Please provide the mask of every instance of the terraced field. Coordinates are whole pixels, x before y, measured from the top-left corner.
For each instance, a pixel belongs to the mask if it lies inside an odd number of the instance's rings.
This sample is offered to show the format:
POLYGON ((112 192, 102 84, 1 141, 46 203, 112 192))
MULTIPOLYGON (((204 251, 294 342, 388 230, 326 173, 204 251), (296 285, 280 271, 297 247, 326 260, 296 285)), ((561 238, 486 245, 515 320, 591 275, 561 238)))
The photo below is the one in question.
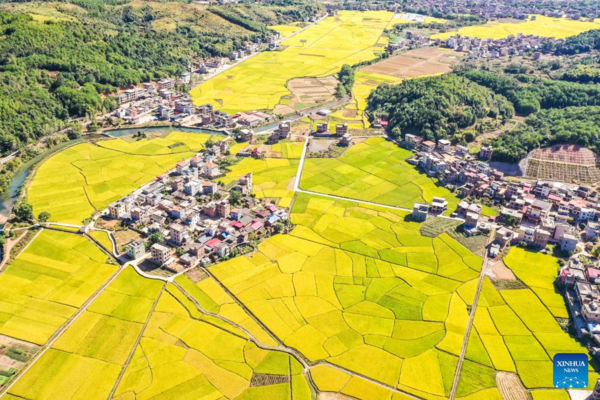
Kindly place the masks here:
POLYGON ((382 138, 371 138, 361 143, 353 146, 342 156, 334 159, 307 159, 303 169, 300 187, 305 190, 383 204, 407 208, 412 208, 415 202, 431 201, 433 197, 444 196, 449 203, 449 213, 455 210, 459 201, 451 192, 436 183, 433 179, 422 173, 405 161, 413 154, 382 138))
POLYGON ((69 319, 116 270, 116 266, 107 264, 107 256, 90 241, 83 236, 55 231, 43 230, 33 241, 0 276, 0 333, 19 339, 42 345, 69 319))
POLYGON ((330 17, 286 40, 282 44, 284 50, 261 53, 193 89, 192 96, 196 105, 209 103, 226 112, 232 113, 251 110, 272 109, 280 102, 283 96, 290 94, 285 84, 291 79, 301 77, 320 77, 337 73, 344 64, 352 65, 362 61, 374 59, 377 53, 383 51, 388 39, 381 34, 391 22, 394 14, 386 11, 359 12, 355 11, 342 11, 335 17, 330 17))
POLYGON ((457 31, 451 32, 446 32, 432 35, 432 38, 439 38, 444 39, 457 34, 484 39, 501 39, 512 35, 517 36, 520 32, 524 35, 535 35, 544 37, 565 38, 577 35, 583 32, 600 28, 600 21, 596 20, 593 22, 581 21, 577 21, 566 18, 558 18, 548 17, 541 15, 535 15, 535 20, 530 16, 528 21, 504 22, 491 21, 483 25, 470 26, 461 28, 457 31))
POLYGON ((181 132, 173 132, 165 137, 131 142, 119 139, 98 142, 97 144, 84 143, 69 148, 51 157, 40 166, 28 188, 28 201, 33 205, 35 214, 45 211, 51 212, 51 221, 78 224, 98 210, 104 209, 112 202, 128 194, 168 170, 174 167, 175 163, 183 158, 188 158, 201 148, 211 135, 181 132))

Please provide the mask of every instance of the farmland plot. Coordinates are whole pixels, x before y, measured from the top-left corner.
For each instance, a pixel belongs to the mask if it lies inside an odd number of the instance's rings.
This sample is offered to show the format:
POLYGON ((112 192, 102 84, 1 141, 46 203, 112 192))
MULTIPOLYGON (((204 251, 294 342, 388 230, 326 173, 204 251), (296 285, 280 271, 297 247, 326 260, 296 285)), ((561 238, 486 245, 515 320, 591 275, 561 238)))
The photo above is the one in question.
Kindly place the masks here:
POLYGON ((183 158, 190 158, 209 139, 211 135, 180 132, 172 132, 166 137, 130 142, 120 139, 102 141, 97 144, 85 143, 68 148, 51 157, 40 166, 28 188, 28 201, 33 205, 35 214, 45 211, 51 212, 51 221, 78 224, 90 217, 96 211, 104 209, 112 202, 130 193, 134 190, 170 169, 183 158))
POLYGON ((59 398, 64 399, 106 399, 112 390, 117 378, 134 346, 142 329, 142 327, 163 284, 158 281, 144 279, 135 272, 131 266, 124 270, 74 323, 66 331, 40 359, 21 378, 10 391, 9 394, 27 399, 59 398))
MULTIPOLYGON (((402 212, 361 207, 354 202, 336 201, 316 196, 300 195, 296 200, 291 219, 297 225, 290 235, 276 236, 260 244, 257 253, 215 265, 209 269, 259 320, 285 344, 298 350, 311 361, 325 360, 402 390, 427 397, 447 396, 467 323, 466 303, 473 294, 459 289, 476 279, 482 261, 444 233, 437 238, 420 237, 418 224, 405 221, 406 213, 402 212)), ((472 368, 479 373, 494 373, 491 368, 474 364, 472 368)), ((195 285, 206 295, 202 287, 213 285, 204 279, 195 285)), ((476 387, 487 387, 488 380, 476 387)), ((356 382, 357 390, 365 384, 356 382)))
POLYGON ((430 202, 435 197, 445 197, 449 203, 448 212, 454 211, 459 201, 457 197, 411 165, 405 161, 413 154, 382 138, 371 138, 361 143, 353 146, 341 157, 334 159, 307 159, 302 173, 301 188, 306 190, 348 198, 408 208, 412 208, 414 202, 430 202))
POLYGON ((44 344, 52 334, 72 316, 84 303, 116 270, 116 266, 106 264, 107 257, 90 241, 83 236, 55 231, 43 230, 17 258, 0 277, 0 333, 37 344, 44 344))
POLYGON ((352 65, 362 61, 374 59, 377 52, 383 52, 388 39, 382 33, 392 20, 394 14, 386 11, 370 11, 366 12, 342 11, 336 17, 330 17, 282 42, 283 50, 261 53, 196 87, 191 92, 195 105, 209 103, 221 110, 232 113, 243 111, 265 109, 272 110, 290 91, 285 85, 290 79, 302 77, 324 77, 338 72, 344 64, 352 65))

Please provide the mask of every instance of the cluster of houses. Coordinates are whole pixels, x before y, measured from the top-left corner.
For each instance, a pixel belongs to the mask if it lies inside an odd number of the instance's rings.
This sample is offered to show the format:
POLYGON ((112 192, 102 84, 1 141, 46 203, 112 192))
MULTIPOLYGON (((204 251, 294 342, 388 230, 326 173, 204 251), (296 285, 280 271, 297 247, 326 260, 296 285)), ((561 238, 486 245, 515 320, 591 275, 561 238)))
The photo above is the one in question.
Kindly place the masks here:
POLYGON ((596 356, 600 355, 600 269, 593 264, 588 264, 582 261, 577 257, 572 257, 567 264, 560 269, 559 279, 565 284, 566 302, 573 317, 573 323, 576 333, 579 338, 591 338, 593 342, 592 351, 596 356))
MULTIPOLYGON (((436 144, 407 133, 401 145, 412 150, 415 154, 408 162, 421 168, 430 176, 438 178, 441 183, 466 201, 460 203, 458 210, 451 216, 461 217, 468 232, 489 232, 491 223, 501 224, 495 235, 495 245, 491 250, 494 255, 510 244, 520 243, 542 249, 550 243, 557 243, 563 252, 568 253, 575 251, 578 243, 595 241, 600 234, 600 225, 597 221, 600 216, 600 199, 598 193, 587 186, 567 183, 539 181, 532 182, 524 180, 518 181, 506 179, 503 173, 491 167, 487 162, 491 157, 493 151, 491 147, 483 146, 478 156, 471 155, 466 147, 458 145, 453 147, 448 140, 439 140, 436 144), (467 200, 477 199, 500 209, 499 215, 485 220, 481 218, 481 207, 467 200)), ((437 197, 431 205, 416 203, 412 218, 421 221, 425 219, 428 213, 437 214, 446 210, 439 206, 444 203, 437 197)))
POLYGON ((348 131, 348 127, 347 123, 339 123, 335 124, 334 132, 331 130, 328 122, 324 122, 320 123, 317 123, 315 129, 312 134, 316 137, 324 137, 328 138, 335 137, 339 138, 339 144, 343 146, 350 146, 352 143, 352 136, 348 131))
POLYGON ((182 91, 176 90, 176 84, 189 84, 190 80, 190 73, 183 73, 178 80, 172 79, 164 79, 155 83, 145 83, 140 87, 134 87, 123 91, 116 96, 119 107, 112 115, 125 121, 130 124, 141 124, 149 122, 157 118, 171 120, 184 117, 193 113, 193 105, 190 95, 182 91))
MULTIPOLYGON (((540 59, 542 46, 546 42, 552 40, 558 44, 564 42, 564 39, 554 39, 533 35, 524 35, 520 32, 517 36, 511 35, 503 39, 487 39, 471 38, 466 36, 454 35, 444 41, 443 46, 460 52, 468 52, 470 59, 487 58, 498 58, 513 55, 524 56, 533 52, 533 60, 540 59)), ((536 18, 533 15, 532 19, 536 18)))
POLYGON ((593 2, 580 2, 576 4, 568 2, 549 2, 545 0, 534 0, 526 2, 518 0, 475 1, 465 0, 454 0, 450 2, 435 0, 407 0, 400 3, 385 1, 374 1, 366 2, 357 0, 325 4, 329 15, 335 15, 336 10, 357 10, 361 11, 378 10, 385 10, 397 13, 409 11, 421 14, 436 16, 453 15, 475 15, 487 20, 494 20, 504 18, 526 19, 531 14, 538 14, 551 17, 566 17, 574 20, 593 19, 598 14, 598 10, 593 2))
MULTIPOLYGON (((146 123, 158 119, 173 122, 177 122, 218 129, 230 129, 238 126, 249 127, 255 127, 271 121, 274 117, 258 111, 250 111, 231 115, 219 110, 214 109, 213 104, 206 104, 195 107, 189 94, 175 89, 176 81, 172 79, 163 79, 156 84, 150 83, 144 83, 142 87, 138 87, 126 90, 117 96, 120 106, 112 115, 134 125, 146 123)), ((185 79, 189 79, 189 74, 185 73, 185 79)))
POLYGON ((227 149, 227 141, 222 141, 215 144, 210 150, 199 153, 190 159, 178 162, 173 170, 159 176, 155 180, 109 206, 107 213, 108 217, 121 220, 132 228, 151 239, 156 232, 164 240, 147 247, 148 240, 133 240, 127 246, 127 256, 138 261, 147 258, 153 263, 175 272, 199 265, 206 265, 229 256, 240 246, 247 245, 254 239, 268 236, 277 229, 277 225, 288 220, 287 211, 272 204, 267 204, 251 195, 253 184, 253 177, 251 173, 242 176, 226 189, 213 180, 223 175, 216 163, 227 149))
POLYGON ((563 17, 579 20, 585 15, 585 20, 594 18, 598 13, 597 7, 593 3, 579 2, 575 8, 573 3, 550 2, 543 0, 536 0, 525 2, 518 0, 507 0, 485 1, 455 0, 451 2, 432 0, 408 0, 401 5, 388 3, 388 9, 405 10, 412 10, 429 15, 475 15, 488 20, 494 20, 504 18, 526 19, 531 14, 538 14, 556 18, 563 17))
MULTIPOLYGON (((404 38, 397 41, 398 42, 388 44, 386 50, 391 55, 395 54, 400 51, 415 48, 428 46, 443 47, 455 50, 455 51, 468 53, 469 59, 492 58, 498 58, 512 56, 528 56, 532 55, 534 60, 538 60, 544 52, 555 47, 544 45, 551 42, 555 45, 560 45, 566 41, 563 39, 551 38, 532 35, 525 35, 521 33, 501 39, 486 39, 474 38, 457 34, 450 37, 444 40, 440 38, 432 39, 427 35, 421 34, 411 31, 404 31, 404 38)), ((537 18, 532 15, 532 19, 537 18)))

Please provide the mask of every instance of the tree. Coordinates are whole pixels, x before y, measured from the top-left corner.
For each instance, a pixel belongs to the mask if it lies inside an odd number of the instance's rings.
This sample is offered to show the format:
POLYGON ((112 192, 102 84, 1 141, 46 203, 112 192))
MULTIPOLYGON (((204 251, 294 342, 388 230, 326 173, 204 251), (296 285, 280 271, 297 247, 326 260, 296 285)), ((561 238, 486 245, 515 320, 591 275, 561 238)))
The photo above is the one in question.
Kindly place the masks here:
POLYGON ((514 227, 516 225, 516 221, 514 217, 510 215, 509 215, 505 217, 505 223, 509 226, 514 227))
POLYGON ((33 208, 29 203, 23 202, 14 207, 14 212, 17 218, 21 221, 29 221, 33 220, 34 216, 33 212, 33 208))
POLYGON ((163 242, 164 240, 164 235, 160 232, 155 232, 148 237, 148 247, 149 247, 157 243, 163 242))
POLYGON ((233 190, 230 192, 230 196, 229 200, 232 205, 236 205, 240 204, 242 199, 242 195, 241 191, 237 190, 233 190))
POLYGON ((284 230, 285 226, 281 223, 276 223, 274 227, 275 234, 276 233, 280 233, 284 230))
POLYGON ((51 215, 49 212, 45 211, 42 211, 38 216, 38 221, 41 223, 45 223, 50 219, 51 215))

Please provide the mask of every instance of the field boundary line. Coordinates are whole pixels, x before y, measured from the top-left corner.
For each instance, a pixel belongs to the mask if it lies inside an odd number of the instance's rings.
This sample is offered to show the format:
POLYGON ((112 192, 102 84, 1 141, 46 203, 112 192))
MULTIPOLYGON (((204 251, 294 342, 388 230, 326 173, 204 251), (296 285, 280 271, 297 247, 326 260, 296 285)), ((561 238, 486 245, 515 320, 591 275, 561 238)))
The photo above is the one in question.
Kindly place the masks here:
MULTIPOLYGON (((470 336, 473 326, 474 320, 481 291, 485 276, 486 269, 489 262, 488 252, 486 251, 484 260, 481 267, 481 270, 472 304, 468 322, 466 328, 465 335, 463 339, 463 343, 458 361, 452 386, 449 396, 449 400, 455 400, 463 364, 465 359, 470 336)), ((490 244, 495 236, 495 229, 492 229, 486 247, 490 244)))
MULTIPOLYGON (((298 359, 307 372, 313 367, 324 365, 343 372, 349 375, 363 379, 371 383, 382 387, 392 391, 414 399, 422 399, 421 397, 405 391, 401 390, 396 387, 359 373, 329 362, 324 360, 313 362, 309 360, 297 349, 284 344, 270 328, 269 328, 242 302, 219 280, 210 272, 208 268, 202 268, 245 312, 252 319, 267 333, 273 337, 278 344, 278 347, 275 347, 261 344, 265 349, 275 351, 282 351, 291 355, 298 359)), ((173 282, 188 298, 202 310, 197 300, 192 297, 186 292, 175 282, 173 282)), ((215 313, 206 313, 221 319, 225 318, 215 313)), ((245 328, 240 327, 241 330, 253 338, 245 328)), ((310 374, 307 375, 310 377, 310 382, 313 382, 310 374)), ((237 328, 239 325, 233 323, 237 328)), ((261 343, 256 341, 255 344, 261 343)))
POLYGON ((30 361, 19 371, 15 375, 9 382, 0 392, 0 397, 8 393, 13 386, 18 382, 20 378, 28 372, 35 364, 56 342, 66 331, 89 307, 120 274, 126 269, 127 265, 118 269, 75 313, 72 317, 59 328, 40 349, 30 361))
POLYGON ((134 345, 133 345, 129 355, 118 376, 108 397, 108 399, 112 399, 121 381, 125 374, 126 370, 130 363, 139 345, 149 323, 154 313, 158 303, 167 286, 165 282, 162 287, 154 303, 152 308, 149 312, 145 322, 142 328, 134 345))

